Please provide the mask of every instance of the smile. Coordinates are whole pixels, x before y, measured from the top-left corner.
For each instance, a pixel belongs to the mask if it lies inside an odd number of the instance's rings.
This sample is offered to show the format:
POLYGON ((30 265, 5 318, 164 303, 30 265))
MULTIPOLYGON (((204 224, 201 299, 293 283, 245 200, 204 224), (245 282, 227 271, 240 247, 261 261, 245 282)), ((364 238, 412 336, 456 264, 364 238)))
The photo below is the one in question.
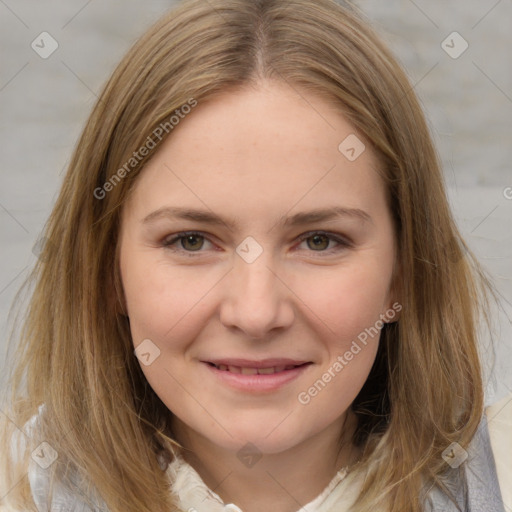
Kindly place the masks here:
POLYGON ((238 359, 234 360, 202 361, 204 365, 214 377, 216 382, 235 390, 253 394, 275 392, 297 378, 309 368, 314 363, 310 362, 287 360, 278 360, 254 361, 238 359))
POLYGON ((295 369, 303 365, 286 365, 257 368, 251 367, 243 367, 231 365, 209 363, 218 369, 218 370, 231 372, 231 373, 247 375, 269 375, 295 369))

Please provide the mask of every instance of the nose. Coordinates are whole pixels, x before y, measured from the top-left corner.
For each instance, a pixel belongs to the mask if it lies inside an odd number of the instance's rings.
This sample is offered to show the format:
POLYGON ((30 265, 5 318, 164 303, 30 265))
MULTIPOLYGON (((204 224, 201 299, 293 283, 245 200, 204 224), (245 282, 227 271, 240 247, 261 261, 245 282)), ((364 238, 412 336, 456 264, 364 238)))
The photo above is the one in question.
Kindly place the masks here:
POLYGON ((293 292, 286 286, 284 276, 275 268, 270 257, 264 251, 254 262, 248 263, 241 258, 237 256, 233 268, 224 284, 225 288, 220 309, 220 320, 225 327, 239 329, 248 337, 252 339, 262 339, 269 336, 272 331, 282 330, 292 325, 295 316, 293 304, 293 292))

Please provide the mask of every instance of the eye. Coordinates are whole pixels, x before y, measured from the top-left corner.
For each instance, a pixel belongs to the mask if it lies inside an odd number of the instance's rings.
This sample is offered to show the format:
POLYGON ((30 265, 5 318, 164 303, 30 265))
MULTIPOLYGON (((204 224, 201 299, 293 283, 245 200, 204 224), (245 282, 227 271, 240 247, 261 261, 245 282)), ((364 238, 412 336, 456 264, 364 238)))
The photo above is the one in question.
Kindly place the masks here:
POLYGON ((197 232, 183 232, 177 234, 171 238, 163 241, 162 245, 165 247, 175 251, 196 252, 201 252, 206 242, 212 244, 206 238, 205 236, 197 232))
POLYGON ((340 250, 350 247, 351 244, 345 239, 339 236, 330 233, 320 232, 310 232, 300 236, 301 245, 305 241, 308 248, 315 252, 328 252, 340 250))
MULTIPOLYGON (((162 246, 175 252, 183 252, 192 257, 195 253, 200 253, 213 248, 213 244, 206 236, 199 232, 180 232, 166 239, 162 242, 162 246)), ((299 237, 299 247, 305 243, 309 252, 326 253, 336 252, 350 247, 351 243, 346 239, 338 235, 317 231, 315 232, 309 232, 304 234, 299 237)))

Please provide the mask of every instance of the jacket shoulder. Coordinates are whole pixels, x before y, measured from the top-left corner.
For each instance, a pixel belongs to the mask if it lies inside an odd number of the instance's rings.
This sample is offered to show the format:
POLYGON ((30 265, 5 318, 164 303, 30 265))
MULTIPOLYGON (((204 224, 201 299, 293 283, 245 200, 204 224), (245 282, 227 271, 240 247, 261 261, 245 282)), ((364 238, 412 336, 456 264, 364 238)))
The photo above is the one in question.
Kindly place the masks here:
POLYGON ((498 402, 486 408, 486 415, 492 449, 494 456, 499 483, 504 504, 507 510, 512 510, 512 461, 510 455, 512 452, 512 392, 498 402))
POLYGON ((431 490, 425 503, 426 511, 431 512, 439 510, 450 512, 459 510, 470 511, 505 512, 505 508, 496 469, 496 465, 492 448, 488 423, 486 414, 484 414, 474 436, 466 450, 455 442, 443 452, 443 458, 450 467, 442 480, 447 490, 455 500, 456 505, 446 492, 437 487, 431 490))
MULTIPOLYGON (((52 475, 54 471, 53 464, 59 458, 58 447, 53 447, 43 441, 35 448, 29 459, 27 472, 32 498, 38 512, 80 512, 107 511, 100 504, 96 504, 94 508, 86 504, 83 496, 79 496, 79 486, 72 475, 69 479, 72 485, 67 484, 59 478, 55 478, 53 489, 51 504, 48 503, 49 499, 52 475)), ((31 437, 36 435, 47 411, 43 403, 35 415, 25 424, 24 431, 31 437)), ((5 512, 10 512, 8 508, 5 512)))

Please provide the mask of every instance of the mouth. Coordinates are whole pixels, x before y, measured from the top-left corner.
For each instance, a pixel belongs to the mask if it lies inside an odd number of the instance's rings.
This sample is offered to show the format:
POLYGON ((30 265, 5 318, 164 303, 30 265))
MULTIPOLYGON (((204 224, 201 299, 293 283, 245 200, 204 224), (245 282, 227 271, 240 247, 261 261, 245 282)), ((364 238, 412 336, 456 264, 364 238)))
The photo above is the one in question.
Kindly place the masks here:
POLYGON ((287 359, 269 359, 262 361, 253 361, 245 359, 223 359, 225 360, 202 361, 217 381, 223 384, 240 391, 252 393, 266 393, 275 391, 296 379, 306 371, 309 366, 314 364, 310 361, 298 361, 287 359))
POLYGON ((271 375, 287 371, 293 370, 300 367, 311 364, 312 363, 290 364, 286 365, 264 366, 257 367, 253 366, 241 366, 229 364, 218 364, 211 362, 206 363, 219 370, 236 374, 249 375, 271 375))

